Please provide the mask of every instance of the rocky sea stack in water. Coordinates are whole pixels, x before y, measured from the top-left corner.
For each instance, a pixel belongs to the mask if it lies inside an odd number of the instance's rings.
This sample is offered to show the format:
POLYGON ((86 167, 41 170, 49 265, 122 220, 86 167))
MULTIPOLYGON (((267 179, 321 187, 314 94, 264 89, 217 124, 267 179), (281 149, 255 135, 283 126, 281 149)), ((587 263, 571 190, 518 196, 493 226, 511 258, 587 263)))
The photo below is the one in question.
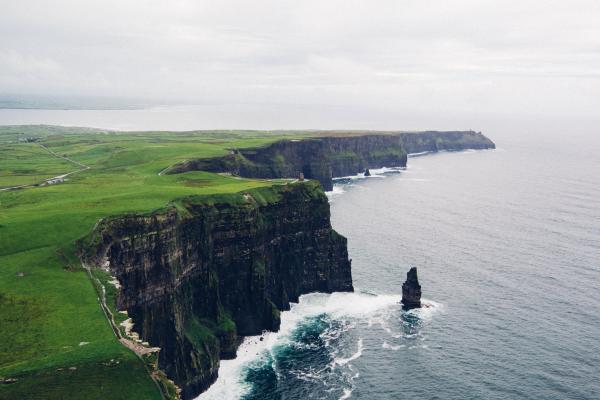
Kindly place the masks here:
POLYGON ((421 296, 421 287, 418 280, 417 271, 417 267, 412 267, 407 274, 407 278, 402 287, 402 298, 401 303, 403 304, 403 308, 406 309, 421 308, 421 302, 420 300, 421 296))

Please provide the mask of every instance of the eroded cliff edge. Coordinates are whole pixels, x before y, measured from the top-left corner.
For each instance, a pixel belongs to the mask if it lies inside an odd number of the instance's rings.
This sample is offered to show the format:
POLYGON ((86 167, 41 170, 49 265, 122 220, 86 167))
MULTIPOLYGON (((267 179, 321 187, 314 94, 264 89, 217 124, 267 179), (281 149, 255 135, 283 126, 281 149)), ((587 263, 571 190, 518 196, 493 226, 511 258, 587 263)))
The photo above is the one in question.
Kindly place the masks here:
POLYGON ((317 291, 326 292, 353 290, 350 266, 345 239, 331 228, 328 200, 319 186, 331 190, 333 177, 352 175, 370 168, 406 166, 408 153, 495 148, 494 143, 479 132, 452 132, 388 133, 362 135, 358 133, 279 141, 264 147, 251 149, 234 149, 225 157, 188 161, 169 169, 169 173, 199 170, 230 173, 253 178, 295 178, 300 172, 312 180, 251 190, 236 194, 190 197, 175 202, 165 209, 151 214, 123 216, 102 221, 87 241, 89 264, 104 265, 119 283, 117 306, 133 317, 135 331, 152 346, 161 347, 157 366, 178 384, 185 399, 192 398, 207 388, 217 377, 220 359, 234 357, 241 337, 279 328, 279 311, 288 309, 290 301, 297 301, 301 294, 317 291))
POLYGON ((249 190, 244 193, 184 198, 166 209, 147 215, 130 215, 103 221, 95 230, 89 244, 95 251, 89 256, 96 265, 104 264, 121 285, 117 301, 119 309, 127 311, 135 323, 135 330, 143 340, 161 348, 157 365, 183 390, 182 397, 189 399, 206 389, 217 377, 220 358, 233 358, 241 336, 258 334, 265 330, 278 330, 280 322, 279 311, 289 309, 290 300, 296 302, 301 294, 312 292, 353 291, 352 279, 345 238, 335 232, 331 226, 328 200, 316 181, 249 190))
POLYGON ((405 167, 407 162, 407 154, 413 153, 495 148, 495 144, 480 132, 468 131, 427 131, 425 132, 397 132, 367 133, 351 132, 339 133, 331 132, 310 138, 278 141, 267 146, 249 149, 233 149, 227 156, 187 161, 171 168, 167 173, 177 173, 194 170, 200 170, 214 172, 226 172, 243 177, 258 178, 297 178, 300 172, 307 178, 320 181, 325 190, 331 190, 333 186, 332 178, 354 175, 368 168, 397 167, 405 167))

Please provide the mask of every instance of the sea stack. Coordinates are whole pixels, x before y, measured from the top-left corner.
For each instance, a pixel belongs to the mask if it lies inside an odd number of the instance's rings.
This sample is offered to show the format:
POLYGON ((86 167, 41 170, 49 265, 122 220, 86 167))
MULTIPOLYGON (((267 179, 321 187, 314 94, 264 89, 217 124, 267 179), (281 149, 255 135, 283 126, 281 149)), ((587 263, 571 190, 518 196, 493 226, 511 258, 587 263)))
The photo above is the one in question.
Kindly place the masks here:
POLYGON ((364 176, 371 176, 371 174, 369 168, 366 168, 364 174, 364 176))
POLYGON ((421 308, 421 303, 420 299, 421 297, 421 287, 418 281, 417 271, 417 267, 412 267, 407 274, 407 278, 402 287, 402 300, 403 308, 406 309, 421 308))

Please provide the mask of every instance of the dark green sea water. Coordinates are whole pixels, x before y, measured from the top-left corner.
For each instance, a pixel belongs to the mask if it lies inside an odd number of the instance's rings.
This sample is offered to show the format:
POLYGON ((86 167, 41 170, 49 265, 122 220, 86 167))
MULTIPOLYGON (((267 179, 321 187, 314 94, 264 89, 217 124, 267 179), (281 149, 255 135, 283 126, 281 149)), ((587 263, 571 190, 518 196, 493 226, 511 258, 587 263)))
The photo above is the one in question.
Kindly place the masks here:
POLYGON ((565 139, 565 135, 500 135, 494 136, 498 150, 432 154, 410 158, 407 170, 382 172, 368 179, 341 179, 331 196, 333 227, 349 239, 356 294, 306 295, 290 312, 283 315, 283 331, 246 341, 237 360, 224 362, 218 383, 200 398, 289 399, 600 399, 600 138, 582 135, 565 139), (404 313, 399 305, 401 285, 410 266, 417 266, 424 296, 430 308, 404 313))

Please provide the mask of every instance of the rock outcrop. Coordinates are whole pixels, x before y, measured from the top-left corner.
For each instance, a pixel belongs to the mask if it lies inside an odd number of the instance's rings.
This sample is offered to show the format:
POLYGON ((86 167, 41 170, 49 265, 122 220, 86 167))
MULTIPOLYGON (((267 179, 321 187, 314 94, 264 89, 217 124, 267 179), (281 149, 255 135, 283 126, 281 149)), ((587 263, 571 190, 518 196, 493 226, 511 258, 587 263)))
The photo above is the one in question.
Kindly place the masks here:
POLYGON ((241 336, 259 334, 264 330, 279 330, 279 310, 286 310, 305 293, 314 292, 353 291, 352 279, 345 238, 336 233, 331 226, 328 200, 316 181, 249 190, 245 193, 185 198, 166 210, 148 215, 131 215, 105 221, 98 226, 92 240, 97 250, 93 257, 98 265, 108 260, 109 271, 119 280, 118 306, 129 313, 135 324, 134 329, 144 341, 161 348, 158 365, 183 391, 183 398, 189 399, 206 389, 217 377, 220 358, 234 358, 241 336))
POLYGON ((300 172, 306 178, 320 181, 325 190, 331 190, 333 186, 332 178, 358 174, 367 168, 398 167, 406 167, 408 153, 433 152, 445 150, 450 151, 469 149, 480 149, 495 148, 494 143, 479 132, 467 131, 444 132, 430 131, 428 132, 404 132, 364 133, 352 132, 345 135, 329 136, 325 133, 315 137, 298 140, 281 140, 264 147, 248 149, 234 149, 227 156, 187 161, 170 169, 168 173, 176 173, 194 170, 200 170, 214 172, 226 172, 243 177, 256 178, 297 178, 300 172))
POLYGON ((406 309, 421 308, 421 287, 418 280, 417 271, 417 267, 412 267, 407 274, 407 278, 402 287, 402 298, 401 303, 403 304, 403 308, 406 309))

